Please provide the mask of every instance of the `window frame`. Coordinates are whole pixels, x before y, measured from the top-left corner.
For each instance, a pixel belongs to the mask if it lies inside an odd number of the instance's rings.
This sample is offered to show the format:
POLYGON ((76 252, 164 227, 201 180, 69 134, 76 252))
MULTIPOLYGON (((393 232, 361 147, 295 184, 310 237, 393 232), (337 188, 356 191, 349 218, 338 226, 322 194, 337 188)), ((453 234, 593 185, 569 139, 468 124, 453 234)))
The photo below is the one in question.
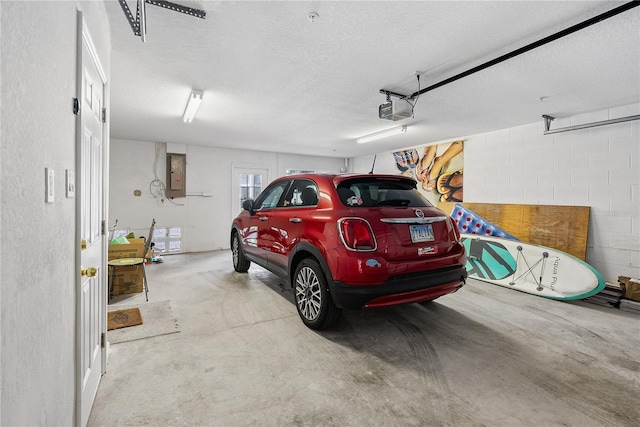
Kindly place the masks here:
POLYGON ((270 184, 255 200, 253 205, 256 211, 269 210, 277 208, 281 206, 284 194, 286 194, 291 184, 291 180, 284 180, 282 181, 277 181, 270 184), (272 206, 271 204, 267 207, 263 206, 264 202, 279 188, 283 189, 278 198, 272 206))
POLYGON ((290 185, 281 201, 281 207, 286 208, 308 208, 317 206, 319 199, 319 188, 317 184, 314 180, 307 178, 299 178, 293 180, 290 185), (316 203, 312 204, 305 204, 303 200, 300 198, 300 204, 294 202, 294 197, 299 198, 296 194, 297 191, 301 196, 302 190, 307 188, 313 188, 316 194, 316 203))

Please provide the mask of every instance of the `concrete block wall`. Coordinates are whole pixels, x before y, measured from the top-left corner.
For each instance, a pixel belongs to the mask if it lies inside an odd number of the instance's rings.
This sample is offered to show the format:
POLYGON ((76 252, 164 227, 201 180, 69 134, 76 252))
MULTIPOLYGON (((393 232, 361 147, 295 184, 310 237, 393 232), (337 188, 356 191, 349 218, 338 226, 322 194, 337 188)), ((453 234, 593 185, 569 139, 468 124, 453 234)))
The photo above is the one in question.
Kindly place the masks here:
MULTIPOLYGON (((619 275, 640 277, 640 121, 633 121, 543 136, 544 124, 541 119, 534 123, 465 137, 464 166, 464 200, 470 202, 589 206, 590 210, 587 262, 601 272, 607 281, 616 282, 619 275)), ((558 119, 551 124, 552 129, 640 114, 640 103, 558 119)), ((367 171, 371 163, 371 157, 354 158, 353 170, 357 172, 367 171)))

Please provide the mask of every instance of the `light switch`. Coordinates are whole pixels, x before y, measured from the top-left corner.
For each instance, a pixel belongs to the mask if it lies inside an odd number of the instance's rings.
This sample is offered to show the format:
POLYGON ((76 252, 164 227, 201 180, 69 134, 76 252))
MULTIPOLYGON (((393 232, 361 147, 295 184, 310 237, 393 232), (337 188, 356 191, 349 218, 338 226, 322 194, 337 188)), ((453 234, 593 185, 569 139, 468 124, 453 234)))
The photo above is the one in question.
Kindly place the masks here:
POLYGON ((75 195, 75 172, 67 169, 65 172, 66 172, 65 182, 66 186, 66 197, 69 198, 73 198, 75 195))
POLYGON ((54 200, 54 170, 49 168, 45 168, 45 203, 52 203, 54 200))

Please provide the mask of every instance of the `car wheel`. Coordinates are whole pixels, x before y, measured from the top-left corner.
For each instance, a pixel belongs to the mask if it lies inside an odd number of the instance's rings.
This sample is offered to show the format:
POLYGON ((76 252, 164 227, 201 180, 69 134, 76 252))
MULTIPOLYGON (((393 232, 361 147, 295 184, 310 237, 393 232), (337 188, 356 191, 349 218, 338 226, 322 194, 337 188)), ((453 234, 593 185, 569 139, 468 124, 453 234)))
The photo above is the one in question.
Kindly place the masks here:
POLYGON ((233 264, 235 271, 243 273, 248 271, 251 263, 244 255, 238 234, 237 232, 233 232, 231 245, 233 264))
POLYGON ((297 267, 294 275, 295 297, 296 308, 304 324, 312 329, 318 330, 330 328, 338 321, 341 311, 334 303, 328 290, 326 278, 320 266, 316 260, 308 258, 300 262, 297 267))

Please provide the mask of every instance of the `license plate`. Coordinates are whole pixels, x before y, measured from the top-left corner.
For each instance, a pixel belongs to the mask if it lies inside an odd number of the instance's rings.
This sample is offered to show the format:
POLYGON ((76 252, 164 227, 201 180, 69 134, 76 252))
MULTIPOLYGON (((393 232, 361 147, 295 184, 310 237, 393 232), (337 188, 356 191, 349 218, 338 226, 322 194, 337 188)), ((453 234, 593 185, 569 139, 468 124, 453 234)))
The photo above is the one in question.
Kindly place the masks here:
POLYGON ((412 242, 417 243, 419 242, 432 241, 434 240, 434 236, 432 226, 430 223, 425 225, 410 225, 410 233, 412 242))

